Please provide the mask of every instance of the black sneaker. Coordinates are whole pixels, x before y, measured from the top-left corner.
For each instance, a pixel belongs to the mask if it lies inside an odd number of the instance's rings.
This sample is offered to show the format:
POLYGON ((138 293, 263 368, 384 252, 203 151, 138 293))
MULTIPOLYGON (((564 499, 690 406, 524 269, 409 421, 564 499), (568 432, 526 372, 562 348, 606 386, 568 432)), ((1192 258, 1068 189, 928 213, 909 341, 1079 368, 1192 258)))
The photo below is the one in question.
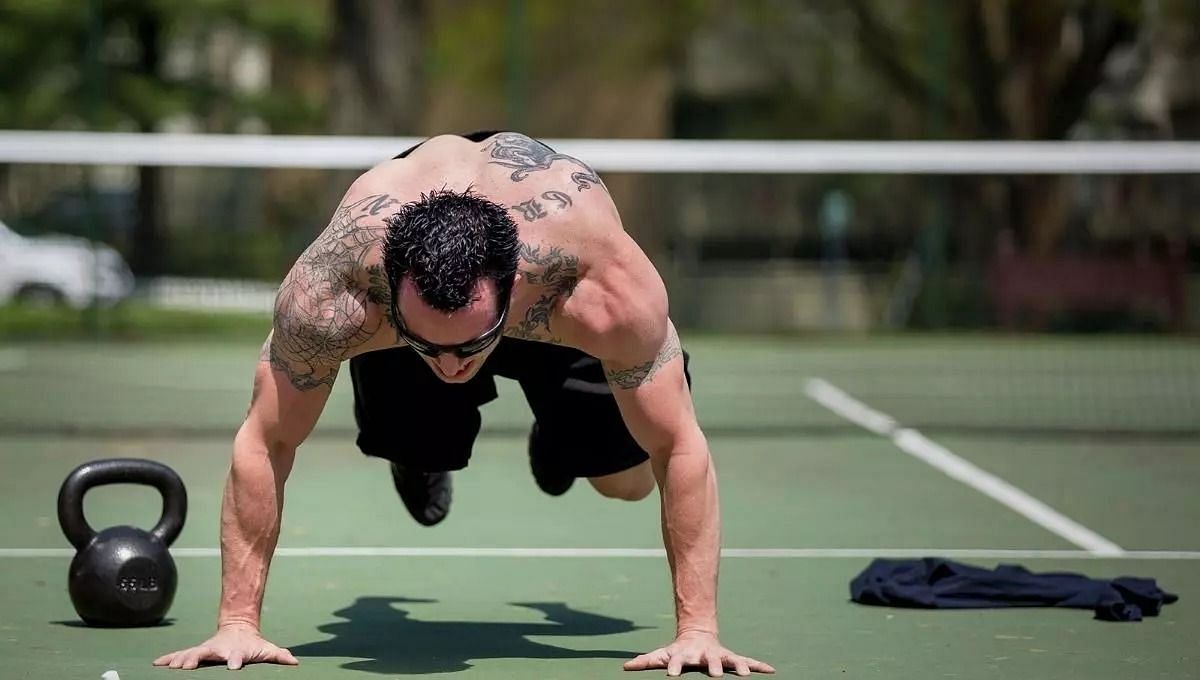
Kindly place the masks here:
POLYGON ((549 464, 551 457, 539 447, 540 443, 538 423, 534 422, 529 437, 528 451, 531 470, 538 487, 546 493, 552 496, 560 496, 570 489, 575 479, 573 475, 566 475, 549 464))
POLYGON ((452 495, 451 473, 447 472, 426 473, 410 471, 393 462, 390 467, 395 488, 412 517, 419 523, 425 526, 433 526, 442 521, 448 513, 452 495))

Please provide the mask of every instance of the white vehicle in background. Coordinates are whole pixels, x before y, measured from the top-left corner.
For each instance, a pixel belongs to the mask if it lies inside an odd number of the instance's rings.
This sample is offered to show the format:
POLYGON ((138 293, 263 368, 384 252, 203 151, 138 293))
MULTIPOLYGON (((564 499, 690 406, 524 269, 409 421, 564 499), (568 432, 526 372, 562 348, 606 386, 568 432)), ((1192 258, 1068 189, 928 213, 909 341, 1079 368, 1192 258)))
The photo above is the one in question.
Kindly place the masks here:
POLYGON ((84 308, 92 304, 93 296, 100 304, 111 305, 129 296, 133 290, 133 276, 127 264, 119 254, 109 246, 75 237, 52 235, 37 237, 20 236, 0 221, 0 305, 14 301, 43 306, 63 304, 76 308, 84 308))

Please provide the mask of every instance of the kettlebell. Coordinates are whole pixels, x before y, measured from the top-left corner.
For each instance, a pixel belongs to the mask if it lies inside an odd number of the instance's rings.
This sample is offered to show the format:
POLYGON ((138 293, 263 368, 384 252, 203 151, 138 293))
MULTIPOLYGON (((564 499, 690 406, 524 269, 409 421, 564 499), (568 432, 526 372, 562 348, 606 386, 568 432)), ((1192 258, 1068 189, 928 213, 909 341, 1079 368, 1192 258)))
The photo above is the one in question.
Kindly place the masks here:
POLYGON ((151 460, 120 458, 91 461, 75 468, 63 482, 58 495, 58 516, 63 533, 77 551, 70 566, 68 582, 70 598, 78 615, 88 625, 106 627, 154 626, 163 620, 172 603, 177 584, 176 567, 168 549, 183 529, 187 503, 186 490, 181 479, 170 467, 151 460), (83 511, 84 494, 96 486, 120 483, 150 485, 160 492, 163 501, 161 518, 149 532, 130 526, 116 526, 97 532, 87 523, 83 511))

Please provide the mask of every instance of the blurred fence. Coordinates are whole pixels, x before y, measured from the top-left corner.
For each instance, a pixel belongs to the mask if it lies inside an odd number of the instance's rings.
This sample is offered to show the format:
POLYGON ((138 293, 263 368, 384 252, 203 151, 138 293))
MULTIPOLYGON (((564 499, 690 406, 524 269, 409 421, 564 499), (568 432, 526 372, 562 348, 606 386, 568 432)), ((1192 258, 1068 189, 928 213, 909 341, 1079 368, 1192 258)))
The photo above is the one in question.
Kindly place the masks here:
MULTIPOLYGON (((910 425, 977 432, 1114 434, 1193 438, 1200 427, 1199 214, 1200 144, 833 143, 546 140, 558 150, 585 159, 602 173, 629 230, 657 263, 671 290, 673 319, 687 331, 698 375, 697 400, 711 428, 732 433, 764 434, 845 428, 804 394, 812 378, 826 379, 910 425), (790 334, 794 339, 779 342, 697 337, 696 330, 790 334), (906 334, 909 329, 951 329, 954 333, 906 334)), ((52 260, 17 254, 0 240, 0 278, 21 268, 43 274, 54 267, 100 267, 106 259, 78 257, 106 242, 134 265, 137 284, 129 301, 95 311, 130 325, 189 309, 225 333, 240 328, 246 346, 75 347, 67 350, 16 349, 6 357, 0 431, 225 432, 238 421, 255 352, 248 339, 266 333, 274 289, 293 261, 323 227, 341 195, 360 169, 408 147, 412 139, 0 133, 0 218, 52 260), (255 319, 217 323, 221 311, 255 313, 255 319), (27 399, 31 389, 58 396, 41 401, 27 399), (46 239, 51 231, 89 240, 46 239), (147 185, 146 167, 160 174, 147 185)), ((524 432, 529 416, 518 404, 505 404, 496 418, 503 431, 524 432)), ((343 384, 327 427, 351 429, 343 384)), ((0 306, 0 322, 17 312, 0 306)))
MULTIPOLYGON (((1200 189, 1200 142, 815 142, 550 139, 556 150, 582 158, 604 175, 629 229, 660 267, 670 286, 676 322, 691 328, 755 332, 924 328, 1056 330, 1185 331, 1197 329, 1197 250, 1200 222, 1190 200, 1200 189)), ((61 232, 111 244, 135 266, 138 300, 147 304, 230 310, 262 309, 265 298, 299 252, 321 229, 354 174, 419 140, 411 138, 0 132, 0 220, 25 236, 61 232)))

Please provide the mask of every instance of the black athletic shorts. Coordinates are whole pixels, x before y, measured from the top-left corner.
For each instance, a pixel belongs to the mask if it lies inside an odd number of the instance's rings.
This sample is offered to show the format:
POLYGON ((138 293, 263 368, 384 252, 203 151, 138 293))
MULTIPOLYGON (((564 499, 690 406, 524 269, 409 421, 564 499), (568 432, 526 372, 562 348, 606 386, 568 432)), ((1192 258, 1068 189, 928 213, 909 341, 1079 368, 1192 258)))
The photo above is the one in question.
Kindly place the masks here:
MULTIPOLYGON (((394 461, 410 469, 428 472, 456 470, 466 467, 481 425, 480 407, 496 398, 495 376, 517 380, 538 424, 539 451, 547 451, 557 459, 544 462, 549 468, 578 477, 602 476, 626 470, 649 459, 627 430, 598 359, 578 350, 551 344, 503 337, 478 374, 465 384, 443 383, 411 348, 402 347, 363 354, 350 360, 359 448, 366 455, 394 461)), ((460 135, 475 142, 483 141, 499 131, 487 130, 460 135)), ((685 375, 690 386, 689 355, 684 351, 685 375)), ((417 144, 396 157, 403 158, 421 145, 417 144)))
MULTIPOLYGON (((577 477, 603 476, 628 469, 648 459, 646 452, 634 441, 623 420, 599 360, 576 349, 546 343, 503 337, 475 377, 465 383, 452 384, 441 381, 412 348, 400 347, 367 353, 350 359, 358 448, 366 455, 394 461, 410 469, 428 472, 456 470, 466 467, 482 422, 479 407, 498 397, 494 378, 498 376, 518 381, 538 425, 539 449, 554 459, 543 461, 549 469, 577 477)), ((684 351, 685 374, 690 387, 689 356, 684 351)))

